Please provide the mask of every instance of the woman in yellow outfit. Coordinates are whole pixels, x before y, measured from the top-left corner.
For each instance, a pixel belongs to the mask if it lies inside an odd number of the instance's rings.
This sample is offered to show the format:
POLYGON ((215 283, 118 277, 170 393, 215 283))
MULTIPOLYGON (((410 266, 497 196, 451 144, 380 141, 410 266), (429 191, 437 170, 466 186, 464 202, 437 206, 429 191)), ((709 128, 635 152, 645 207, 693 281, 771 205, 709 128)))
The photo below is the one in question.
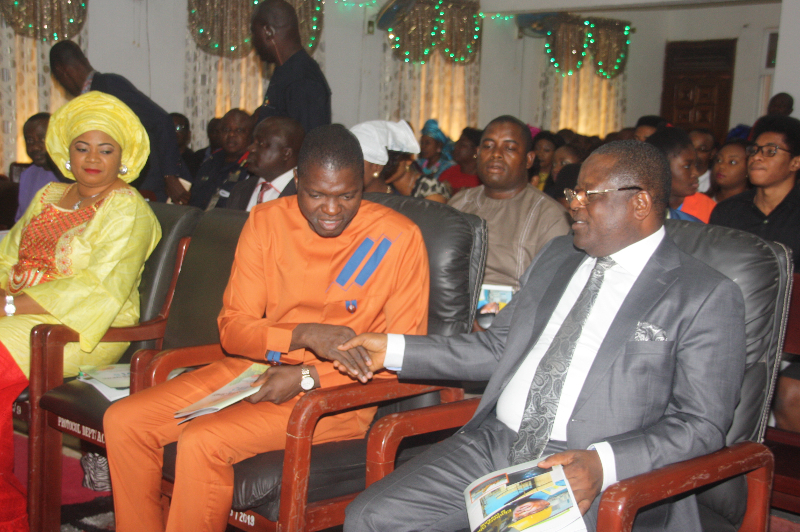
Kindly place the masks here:
POLYGON ((77 375, 79 365, 96 365, 116 362, 127 347, 128 343, 98 343, 108 328, 137 324, 139 316, 139 284, 145 262, 162 235, 158 221, 145 200, 127 184, 138 176, 149 155, 149 140, 141 122, 125 104, 113 96, 93 91, 76 98, 53 114, 46 135, 47 151, 64 175, 76 183, 51 183, 39 191, 23 216, 0 244, 0 305, 6 303, 0 315, 0 529, 26 529, 25 501, 13 475, 13 447, 10 404, 27 384, 30 361, 30 331, 37 323, 65 324, 79 333, 80 343, 67 345, 64 354, 64 375, 77 375))

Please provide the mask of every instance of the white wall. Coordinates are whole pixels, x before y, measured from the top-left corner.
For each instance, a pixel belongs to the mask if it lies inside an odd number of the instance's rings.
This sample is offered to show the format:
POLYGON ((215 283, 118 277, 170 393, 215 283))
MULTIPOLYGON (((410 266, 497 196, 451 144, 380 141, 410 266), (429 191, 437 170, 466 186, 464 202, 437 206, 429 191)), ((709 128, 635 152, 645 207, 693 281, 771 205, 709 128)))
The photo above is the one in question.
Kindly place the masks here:
POLYGON ((87 17, 88 47, 88 60, 97 71, 117 73, 127 78, 138 88, 169 112, 184 110, 185 31, 188 19, 187 0, 154 1, 144 0, 103 0, 90 3, 87 17))
POLYGON ((793 95, 795 99, 795 103, 793 116, 800 117, 800 68, 798 68, 798 61, 797 54, 800 49, 800 33, 798 29, 798 21, 800 21, 800 0, 783 0, 782 6, 778 54, 776 68, 776 75, 773 93, 786 92, 793 95))
MULTIPOLYGON (((630 20, 637 33, 633 34, 627 69, 627 101, 626 124, 633 124, 638 116, 659 113, 665 43, 674 40, 738 39, 731 118, 731 126, 741 123, 753 123, 759 114, 758 104, 759 78, 764 55, 764 34, 766 29, 778 27, 781 21, 781 4, 757 4, 719 7, 596 12, 586 11, 581 13, 630 20)), ((101 71, 121 73, 168 111, 183 111, 184 34, 187 20, 186 0, 155 1, 147 0, 106 0, 90 4, 88 22, 89 60, 101 71)), ((373 36, 366 33, 367 21, 376 14, 377 8, 361 8, 327 2, 323 40, 325 47, 324 69, 333 94, 333 120, 348 125, 378 117, 383 50, 386 42, 385 32, 377 30, 373 36)), ((487 16, 484 22, 482 49, 479 126, 501 114, 513 114, 531 123, 541 123, 541 73, 545 65, 542 39, 518 38, 515 21, 492 20, 487 16)), ((800 0, 783 0, 785 13, 781 35, 775 91, 786 90, 800 99, 800 74, 794 54, 800 47, 800 33, 788 24, 800 19, 800 0)))

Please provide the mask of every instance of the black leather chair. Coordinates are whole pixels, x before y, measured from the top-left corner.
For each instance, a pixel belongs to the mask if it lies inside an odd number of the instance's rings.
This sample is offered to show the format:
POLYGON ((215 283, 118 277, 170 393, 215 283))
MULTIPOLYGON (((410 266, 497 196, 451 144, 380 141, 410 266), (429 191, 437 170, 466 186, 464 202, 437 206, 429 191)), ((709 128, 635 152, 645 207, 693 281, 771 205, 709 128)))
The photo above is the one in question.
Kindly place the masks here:
MULTIPOLYGON (((746 366, 741 395, 727 439, 727 448, 712 454, 618 482, 603 493, 597 530, 629 530, 638 508, 689 492, 697 496, 704 530, 718 531, 737 530, 737 524, 744 521, 739 530, 764 530, 768 517, 769 494, 772 478, 772 456, 762 443, 779 362, 785 326, 792 269, 791 253, 782 245, 765 241, 751 234, 722 227, 679 221, 667 221, 667 233, 683 251, 705 262, 736 282, 744 295, 747 350, 746 366), (749 494, 746 508, 740 504, 744 493, 749 494)), ((368 460, 380 474, 371 476, 370 483, 391 472, 394 461, 393 448, 401 438, 420 434, 427 425, 439 429, 466 424, 477 406, 477 399, 385 417, 372 430, 368 460)))
MULTIPOLYGON (((25 405, 17 405, 20 412, 29 407, 29 477, 28 500, 31 530, 58 530, 60 526, 61 429, 57 420, 68 420, 88 430, 69 431, 88 442, 103 445, 102 425, 93 421, 100 419, 110 403, 92 386, 74 379, 63 384, 63 347, 68 342, 77 341, 77 333, 62 325, 39 325, 32 332, 30 401, 25 405), (51 422, 48 427, 48 414, 43 409, 55 412, 49 415, 51 422)), ((140 294, 140 324, 130 327, 109 329, 102 341, 132 341, 121 360, 122 364, 129 361, 132 353, 143 347, 160 347, 173 298, 173 290, 192 234, 203 213, 198 208, 154 203, 151 206, 162 228, 162 238, 146 263, 139 288, 140 294)))
MULTIPOLYGON (((319 530, 343 523, 345 506, 364 488, 366 439, 329 443, 311 446, 311 436, 317 420, 323 415, 350 408, 381 404, 376 418, 391 412, 439 403, 441 387, 436 383, 401 383, 391 380, 367 385, 355 384, 311 392, 299 401, 289 422, 286 451, 264 453, 235 465, 234 510, 229 522, 234 527, 253 530, 319 530), (404 401, 395 400, 412 394, 418 396, 404 401)), ((445 205, 420 199, 382 194, 367 194, 365 199, 386 205, 407 216, 420 227, 428 252, 431 275, 428 333, 447 335, 471 331, 485 265, 487 232, 485 221, 475 216, 462 213, 445 205)), ((153 361, 147 372, 148 377, 159 383, 172 368, 181 366, 181 354, 173 352, 153 361)), ((174 480, 175 444, 165 448, 165 479, 174 480)), ((441 392, 443 402, 464 397, 460 390, 447 389, 441 392)), ((215 346, 208 351, 210 361, 222 352, 215 346)), ((419 449, 409 449, 402 459, 411 457, 419 449)), ((185 361, 197 360, 189 349, 185 361)))

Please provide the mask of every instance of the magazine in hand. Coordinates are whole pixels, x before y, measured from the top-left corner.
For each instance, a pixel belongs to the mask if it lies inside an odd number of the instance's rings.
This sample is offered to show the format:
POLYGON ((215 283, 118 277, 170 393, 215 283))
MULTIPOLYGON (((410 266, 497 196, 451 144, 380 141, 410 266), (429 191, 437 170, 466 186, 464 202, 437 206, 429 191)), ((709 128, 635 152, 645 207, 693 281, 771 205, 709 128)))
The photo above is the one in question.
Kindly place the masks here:
POLYGON ((261 388, 250 386, 270 367, 264 364, 254 363, 248 369, 224 386, 195 403, 178 411, 174 414, 174 418, 185 418, 179 424, 200 416, 217 412, 256 393, 261 388))
POLYGON ((496 311, 502 310, 511 300, 513 296, 513 286, 501 285, 483 284, 479 293, 478 310, 490 303, 496 303, 498 307, 496 311))
POLYGON ((587 531, 570 486, 560 465, 547 470, 536 466, 543 458, 493 472, 478 479, 469 485, 464 492, 470 528, 474 532, 514 532, 526 530, 532 532, 570 532, 587 531))

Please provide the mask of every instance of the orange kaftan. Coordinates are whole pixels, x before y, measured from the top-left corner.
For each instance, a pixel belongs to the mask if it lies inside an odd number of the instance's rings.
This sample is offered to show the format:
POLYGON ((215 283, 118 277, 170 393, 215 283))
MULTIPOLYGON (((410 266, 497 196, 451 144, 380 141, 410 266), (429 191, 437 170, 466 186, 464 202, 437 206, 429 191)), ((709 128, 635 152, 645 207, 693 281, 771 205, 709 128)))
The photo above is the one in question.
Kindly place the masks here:
MULTIPOLYGON (((288 418, 298 397, 282 404, 241 402, 222 411, 177 426, 172 414, 221 386, 253 363, 280 355, 281 363, 315 365, 323 388, 354 381, 304 349, 287 353, 293 328, 300 323, 320 323, 350 326, 355 332, 382 332, 426 334, 429 278, 426 250, 419 230, 411 221, 385 206, 363 201, 355 218, 339 237, 325 238, 317 236, 299 210, 296 197, 287 197, 255 206, 241 234, 219 321, 222 347, 234 356, 120 401, 109 409, 104 421, 113 486, 118 531, 163 530, 159 493, 163 445, 178 440, 176 479, 167 530, 224 530, 232 500, 233 464, 261 452, 284 448, 288 418)), ((374 414, 374 408, 323 418, 314 433, 317 442, 363 437, 374 414)))

